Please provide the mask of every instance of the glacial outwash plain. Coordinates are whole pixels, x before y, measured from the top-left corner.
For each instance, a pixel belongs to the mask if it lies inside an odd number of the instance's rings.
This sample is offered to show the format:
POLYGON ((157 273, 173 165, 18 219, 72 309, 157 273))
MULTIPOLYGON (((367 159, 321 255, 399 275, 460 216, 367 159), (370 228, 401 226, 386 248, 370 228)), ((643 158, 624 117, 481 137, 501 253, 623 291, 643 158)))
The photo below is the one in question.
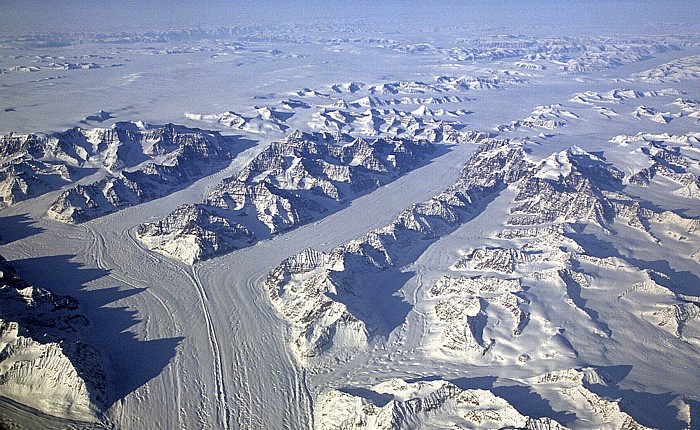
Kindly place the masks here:
POLYGON ((0 5, 0 248, 0 429, 531 429, 700 429, 700 2, 638 2, 618 1, 380 2, 238 3, 220 2, 9 2, 0 5))

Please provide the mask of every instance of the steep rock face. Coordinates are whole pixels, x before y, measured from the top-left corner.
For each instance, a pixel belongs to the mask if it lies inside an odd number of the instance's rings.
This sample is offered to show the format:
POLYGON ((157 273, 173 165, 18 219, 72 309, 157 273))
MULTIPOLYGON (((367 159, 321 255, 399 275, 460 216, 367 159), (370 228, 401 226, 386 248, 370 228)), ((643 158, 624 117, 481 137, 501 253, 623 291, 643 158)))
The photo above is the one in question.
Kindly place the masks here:
POLYGON ((33 160, 25 160, 21 158, 7 161, 0 171, 0 207, 11 205, 15 203, 44 193, 50 191, 61 184, 67 183, 72 180, 71 170, 66 165, 60 164, 45 163, 33 160))
POLYGON ((591 389, 596 386, 606 386, 608 378, 592 368, 584 368, 582 369, 569 369, 550 372, 524 381, 531 385, 535 391, 546 396, 556 393, 558 402, 554 405, 562 410, 575 411, 577 416, 582 419, 592 428, 616 430, 625 430, 629 429, 640 430, 648 428, 638 423, 629 415, 621 410, 619 402, 606 399, 594 393, 591 389))
POLYGON ((371 143, 359 138, 341 145, 318 142, 310 139, 309 135, 295 133, 285 140, 273 143, 242 170, 237 177, 225 181, 213 191, 205 202, 212 206, 247 213, 258 217, 273 234, 314 218, 313 212, 324 212, 329 204, 346 201, 358 195, 363 194, 391 180, 414 167, 434 150, 431 145, 416 142, 377 140, 371 143))
MULTIPOLYGON (((378 139, 372 142, 359 138, 351 141, 329 142, 318 141, 314 136, 296 132, 285 139, 272 144, 241 171, 236 180, 247 184, 264 183, 270 184, 280 189, 294 191, 309 190, 335 200, 341 201, 351 197, 355 193, 363 193, 413 168, 431 154, 435 149, 428 143, 415 141, 378 139), (347 190, 342 189, 345 184, 347 190)), ((212 199, 220 198, 225 192, 225 184, 212 194, 212 199)))
POLYGON ((522 415, 507 401, 487 390, 479 389, 462 389, 449 382, 442 380, 410 383, 400 379, 393 379, 373 386, 370 391, 377 399, 363 397, 338 390, 329 390, 323 393, 317 401, 315 412, 316 428, 325 430, 346 429, 404 429, 427 428, 472 428, 476 429, 499 428, 547 429, 554 430, 566 428, 550 418, 540 418, 536 419, 522 415))
MULTIPOLYGON (((445 276, 412 306, 428 328, 419 335, 421 353, 441 361, 478 363, 547 360, 557 357, 577 357, 578 352, 561 329, 541 315, 532 316, 527 291, 536 286, 540 294, 555 297, 580 321, 582 332, 594 338, 609 339, 614 332, 586 298, 593 292, 608 288, 587 273, 626 271, 636 278, 640 271, 622 258, 589 256, 576 227, 589 224, 608 232, 625 224, 653 235, 663 228, 676 240, 695 240, 699 221, 684 218, 672 212, 654 212, 623 194, 623 173, 576 147, 553 155, 534 166, 519 146, 507 141, 490 140, 484 143, 464 168, 455 184, 427 202, 413 205, 401 212, 394 222, 326 253, 310 250, 286 260, 262 283, 275 307, 291 324, 291 347, 302 364, 312 367, 326 358, 350 356, 381 339, 399 325, 382 311, 389 306, 402 307, 397 303, 383 303, 383 295, 394 295, 407 279, 402 269, 416 260, 433 240, 449 233, 468 219, 483 201, 509 185, 517 192, 511 207, 512 218, 521 220, 494 235, 495 245, 467 250, 450 270, 469 273, 461 277, 445 276), (517 357, 512 354, 513 349, 522 352, 517 357)), ((697 321, 695 301, 679 294, 655 303, 668 303, 665 308, 654 307, 651 312, 632 316, 650 321, 693 343, 697 321)))
POLYGON ((502 248, 491 249, 481 248, 472 250, 466 254, 455 264, 455 268, 459 270, 469 269, 478 270, 490 270, 510 274, 515 270, 515 265, 519 262, 524 262, 528 258, 522 251, 511 249, 500 249, 502 248))
POLYGON ((0 207, 12 204, 44 193, 65 184, 73 179, 68 165, 84 162, 77 157, 62 156, 66 152, 59 149, 57 143, 52 141, 49 137, 42 135, 18 135, 11 133, 0 137, 0 207))
MULTIPOLYGON (((692 199, 700 197, 700 178, 696 172, 700 172, 700 163, 697 158, 692 157, 685 151, 693 147, 689 145, 685 148, 670 145, 666 142, 660 141, 650 141, 646 147, 642 147, 640 152, 647 157, 651 165, 640 170, 629 176, 628 183, 643 187, 649 186, 655 178, 662 178, 676 183, 678 187, 674 190, 674 194, 692 199)), ((669 141, 673 138, 668 136, 669 141)))
POLYGON ((79 174, 84 169, 104 167, 109 170, 131 165, 139 160, 135 150, 131 150, 137 140, 133 130, 137 128, 136 123, 118 123, 107 129, 89 129, 73 128, 60 133, 19 135, 11 134, 0 137, 3 149, 0 153, 0 157, 9 168, 3 169, 5 180, 19 180, 26 184, 19 194, 9 194, 4 200, 18 200, 31 197, 61 186, 73 179, 67 174, 70 169, 79 174), (58 173, 60 178, 53 177, 58 173))
POLYGON ((14 269, 0 256, 0 394, 49 414, 60 417, 88 421, 97 421, 106 406, 105 374, 100 353, 94 348, 80 341, 80 332, 88 326, 88 320, 78 312, 79 302, 68 296, 57 296, 45 290, 31 286, 16 276, 14 269))
POLYGON ((576 147, 553 155, 544 160, 532 176, 518 186, 519 192, 515 199, 516 205, 510 210, 513 215, 509 221, 510 225, 533 225, 554 222, 572 222, 580 220, 590 220, 602 225, 611 222, 614 217, 614 211, 611 203, 607 196, 621 188, 622 172, 605 164, 595 156, 584 152, 576 147))
POLYGON ((338 293, 337 282, 332 279, 332 268, 343 268, 343 255, 339 253, 326 254, 308 248, 303 252, 286 260, 267 276, 266 282, 270 299, 279 312, 283 314, 292 325, 292 349, 300 361, 319 355, 326 351, 333 349, 336 353, 343 354, 343 349, 350 350, 364 349, 367 345, 368 336, 365 324, 352 315, 344 304, 332 300, 328 295, 338 293))
POLYGON ((45 136, 31 134, 25 135, 12 133, 0 137, 0 141, 3 145, 0 145, 0 157, 4 159, 12 158, 16 158, 27 155, 33 158, 42 158, 46 153, 47 144, 45 136))
MULTIPOLYGON (((233 180, 221 185, 207 199, 204 205, 238 213, 244 216, 251 216, 256 218, 273 234, 307 223, 314 218, 314 212, 323 214, 324 208, 312 200, 303 198, 300 194, 288 191, 268 182, 260 182, 253 184, 247 184, 243 181, 233 180)), ((300 182, 305 182, 320 196, 324 196, 334 200, 339 197, 337 190, 329 181, 312 179, 307 181, 300 177, 300 182)))
POLYGON ((444 91, 455 90, 465 91, 470 90, 481 90, 502 88, 507 85, 520 84, 527 82, 524 78, 519 77, 497 72, 480 75, 471 75, 451 76, 445 75, 436 77, 437 84, 434 86, 444 91))
POLYGON ((217 133, 209 133, 171 125, 154 129, 127 129, 93 130, 88 140, 93 146, 93 150, 105 155, 102 165, 115 174, 87 185, 79 185, 62 193, 54 202, 48 210, 49 217, 64 222, 84 222, 119 210, 123 208, 162 197, 210 173, 233 156, 228 140, 217 133), (140 163, 135 169, 122 170, 126 166, 140 163))
MULTIPOLYGON (((222 181, 197 208, 201 211, 220 214, 229 220, 230 228, 219 222, 219 228, 208 230, 215 234, 236 235, 226 229, 240 230, 241 225, 249 230, 266 236, 284 231, 309 222, 337 209, 344 203, 393 180, 408 171, 416 167, 434 152, 434 146, 426 142, 418 142, 395 139, 390 140, 378 139, 372 142, 361 139, 347 140, 341 135, 339 142, 330 134, 314 135, 296 132, 286 138, 273 143, 258 155, 235 176, 222 181)), ((148 231, 151 236, 159 235, 182 234, 169 230, 159 233, 152 224, 139 229, 139 233, 148 231)), ((205 258, 211 255, 193 248, 188 254, 205 258)), ((182 228, 186 222, 168 222, 173 229, 182 228)), ((184 255, 183 251, 168 255, 178 257, 184 255)), ((196 249, 201 241, 191 241, 196 249)), ((162 252, 167 247, 163 245, 158 247, 162 252)), ((174 220, 177 214, 172 214, 168 217, 174 220)))
MULTIPOLYGON (((203 175, 199 168, 205 163, 230 158, 228 139, 218 134, 169 124, 161 127, 152 127, 140 122, 118 122, 108 128, 83 129, 78 127, 56 133, 19 135, 11 133, 0 137, 0 204, 7 205, 57 189, 101 169, 108 178, 87 186, 97 189, 104 189, 116 181, 123 180, 129 186, 134 186, 128 183, 137 173, 152 174, 160 168, 174 167, 181 171, 176 174, 189 179, 203 175), (195 165, 183 167, 177 165, 190 158, 194 159, 195 165), (132 178, 122 178, 122 172, 127 175, 130 168, 132 178), (136 167, 150 161, 154 166, 136 167)), ((76 197, 82 195, 82 201, 89 200, 90 192, 83 189, 70 197, 68 191, 62 195, 52 213, 60 220, 76 221, 70 218, 74 208, 63 206, 77 204, 76 197)), ((176 173, 164 171, 157 174, 173 177, 176 173)), ((157 184, 138 184, 143 187, 157 184)), ((96 211, 101 214, 107 209, 96 211)), ((83 204, 89 207, 89 201, 83 204)))
MULTIPOLYGON (((306 251, 285 261, 269 275, 264 284, 274 306, 292 325, 292 348, 303 363, 305 358, 320 355, 329 344, 344 347, 334 327, 339 318, 329 319, 326 314, 331 310, 345 321, 352 321, 356 330, 354 338, 365 338, 367 332, 382 332, 377 328, 390 325, 382 316, 371 312, 377 306, 374 286, 386 278, 386 287, 391 288, 402 276, 400 269, 434 239, 454 229, 469 216, 483 200, 503 189, 506 184, 527 175, 531 166, 526 160, 522 148, 510 147, 509 142, 495 140, 484 143, 463 169, 458 181, 445 191, 427 202, 413 205, 405 210, 388 226, 372 231, 363 237, 333 250, 329 254, 312 251, 306 251), (350 308, 363 313, 361 317, 347 309, 350 308)), ((464 318, 471 317, 469 305, 465 302, 464 318)), ((352 343, 352 349, 362 344, 352 343)))
POLYGON ((174 256, 190 264, 203 258, 232 251, 251 244, 254 240, 253 234, 243 226, 232 223, 225 219, 197 206, 182 205, 167 217, 155 223, 138 225, 137 234, 138 239, 151 249, 170 256, 174 256))
POLYGON ((469 113, 461 109, 450 111, 443 109, 430 110, 424 103, 410 113, 402 112, 392 108, 383 109, 373 107, 377 105, 384 105, 393 103, 373 98, 364 98, 341 106, 323 107, 317 112, 313 114, 308 124, 310 129, 327 132, 340 132, 352 135, 372 137, 380 135, 395 138, 427 141, 433 143, 459 144, 464 143, 471 143, 487 137, 489 134, 463 130, 463 124, 449 120, 469 113), (353 111, 348 108, 358 108, 373 106, 361 112, 353 111))

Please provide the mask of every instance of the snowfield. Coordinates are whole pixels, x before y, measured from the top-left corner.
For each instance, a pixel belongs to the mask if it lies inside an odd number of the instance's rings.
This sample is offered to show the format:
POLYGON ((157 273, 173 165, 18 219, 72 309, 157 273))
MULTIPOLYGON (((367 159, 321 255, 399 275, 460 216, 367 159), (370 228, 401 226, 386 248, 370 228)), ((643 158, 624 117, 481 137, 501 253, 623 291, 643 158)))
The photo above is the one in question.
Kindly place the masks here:
POLYGON ((394 429, 451 428, 604 429, 700 429, 700 34, 670 26, 602 31, 497 27, 435 27, 427 21, 388 29, 372 18, 297 23, 88 32, 0 32, 0 358, 0 428, 394 429))

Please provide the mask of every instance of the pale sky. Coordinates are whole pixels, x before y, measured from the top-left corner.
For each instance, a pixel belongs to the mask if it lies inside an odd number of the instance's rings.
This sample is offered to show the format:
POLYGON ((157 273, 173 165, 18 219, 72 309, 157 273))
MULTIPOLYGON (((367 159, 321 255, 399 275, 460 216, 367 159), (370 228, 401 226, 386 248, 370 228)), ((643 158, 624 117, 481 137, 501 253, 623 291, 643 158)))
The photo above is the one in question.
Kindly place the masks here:
POLYGON ((252 24, 281 21, 310 22, 364 18, 389 25, 431 27, 429 26, 480 25, 491 27, 530 27, 563 28, 589 26, 603 26, 619 32, 634 31, 636 26, 646 26, 653 23, 687 23, 690 28, 680 26, 677 31, 685 33, 696 30, 700 16, 700 1, 659 1, 603 0, 587 1, 565 0, 556 1, 532 0, 468 1, 445 0, 435 1, 368 0, 356 1, 323 0, 301 1, 278 0, 274 1, 172 0, 137 1, 133 0, 1 0, 0 4, 1 32, 19 34, 37 31, 113 31, 183 27, 252 24))

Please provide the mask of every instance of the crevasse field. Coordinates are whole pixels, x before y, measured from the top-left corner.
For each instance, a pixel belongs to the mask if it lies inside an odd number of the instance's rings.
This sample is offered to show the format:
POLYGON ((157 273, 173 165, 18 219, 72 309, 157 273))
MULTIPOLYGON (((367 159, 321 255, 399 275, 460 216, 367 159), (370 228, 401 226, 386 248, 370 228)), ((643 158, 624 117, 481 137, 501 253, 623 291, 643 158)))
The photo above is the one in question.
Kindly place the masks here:
POLYGON ((435 2, 419 5, 402 2, 261 3, 71 2, 0 4, 0 258, 0 429, 443 429, 470 428, 587 429, 700 428, 700 39, 698 2, 435 2))

